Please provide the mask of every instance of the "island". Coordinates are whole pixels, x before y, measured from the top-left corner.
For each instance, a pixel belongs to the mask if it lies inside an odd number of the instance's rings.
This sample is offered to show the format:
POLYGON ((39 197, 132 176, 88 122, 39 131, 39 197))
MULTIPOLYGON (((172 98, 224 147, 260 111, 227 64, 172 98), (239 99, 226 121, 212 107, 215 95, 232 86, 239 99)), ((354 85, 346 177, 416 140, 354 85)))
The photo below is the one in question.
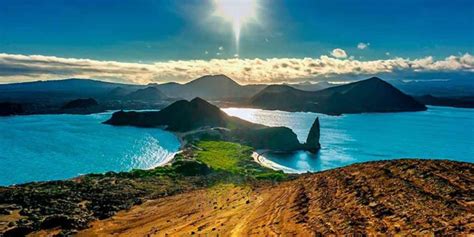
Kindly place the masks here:
POLYGON ((332 115, 355 113, 382 112, 395 112, 422 111, 427 109, 426 106, 416 100, 412 97, 405 94, 390 84, 376 77, 373 77, 368 79, 317 91, 305 91, 296 89, 287 85, 270 85, 251 98, 249 104, 253 107, 274 110, 280 110, 294 112, 301 111, 322 113, 332 115))
POLYGON ((236 142, 250 146, 256 149, 267 149, 275 151, 279 151, 290 152, 298 150, 305 150, 316 152, 320 149, 319 136, 319 119, 316 118, 312 127, 306 143, 300 144, 295 133, 290 129, 286 127, 269 127, 262 125, 253 123, 234 117, 228 115, 217 107, 198 97, 190 101, 182 100, 173 103, 167 107, 159 111, 143 112, 127 112, 123 111, 115 112, 110 119, 104 122, 106 124, 121 126, 126 125, 144 127, 161 127, 167 130, 175 132, 178 136, 188 142, 203 139, 209 139, 236 142))

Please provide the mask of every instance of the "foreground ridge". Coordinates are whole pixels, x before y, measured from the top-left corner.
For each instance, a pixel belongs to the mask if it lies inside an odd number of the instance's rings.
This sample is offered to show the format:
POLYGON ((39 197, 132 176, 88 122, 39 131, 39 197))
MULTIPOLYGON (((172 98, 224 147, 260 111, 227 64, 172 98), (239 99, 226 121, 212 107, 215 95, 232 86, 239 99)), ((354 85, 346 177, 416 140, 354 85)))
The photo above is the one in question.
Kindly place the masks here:
POLYGON ((313 174, 304 175, 294 180, 275 185, 254 187, 231 185, 222 185, 204 190, 200 190, 148 202, 125 212, 121 212, 112 219, 94 222, 91 229, 79 232, 79 236, 118 234, 122 236, 153 235, 173 235, 212 234, 247 236, 267 236, 285 234, 308 236, 334 234, 338 235, 357 234, 465 234, 474 232, 473 196, 474 186, 474 164, 437 160, 393 160, 364 163, 313 174))

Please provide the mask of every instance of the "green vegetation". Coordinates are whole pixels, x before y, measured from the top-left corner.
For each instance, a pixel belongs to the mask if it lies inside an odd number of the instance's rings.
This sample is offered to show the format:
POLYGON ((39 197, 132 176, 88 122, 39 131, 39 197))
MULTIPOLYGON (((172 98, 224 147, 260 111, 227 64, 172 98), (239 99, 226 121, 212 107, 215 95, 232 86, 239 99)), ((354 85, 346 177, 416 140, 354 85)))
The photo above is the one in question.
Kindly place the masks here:
POLYGON ((240 172, 242 168, 239 165, 239 161, 244 160, 250 157, 252 151, 251 147, 241 145, 236 143, 216 141, 201 141, 197 143, 198 148, 203 149, 197 151, 197 160, 202 162, 208 165, 212 168, 215 169, 228 171, 232 173, 236 173, 240 172))
POLYGON ((200 141, 195 145, 197 146, 196 153, 197 155, 196 160, 205 164, 215 170, 228 172, 235 174, 261 179, 282 180, 286 178, 286 175, 280 171, 275 171, 261 166, 255 162, 253 160, 251 156, 253 148, 236 143, 220 141, 200 141))
POLYGON ((172 164, 148 170, 133 170, 129 172, 108 172, 104 174, 91 174, 79 177, 72 180, 31 183, 4 188, 0 188, 0 204, 8 204, 0 208, 0 212, 9 212, 15 210, 20 210, 25 220, 13 224, 17 226, 12 229, 26 234, 44 227, 43 221, 48 218, 56 222, 51 222, 47 225, 62 228, 64 235, 70 235, 69 230, 75 230, 87 228, 90 221, 107 218, 114 215, 118 211, 127 209, 148 199, 154 199, 201 188, 213 187, 218 191, 226 191, 225 187, 229 185, 237 185, 245 187, 253 184, 279 181, 287 179, 287 175, 280 171, 275 171, 261 166, 253 160, 251 156, 253 148, 236 143, 219 141, 200 141, 185 148, 181 153, 176 155, 172 164))
POLYGON ((172 164, 170 165, 147 170, 136 169, 129 172, 123 172, 117 173, 111 172, 104 174, 93 174, 85 177, 96 178, 104 176, 117 176, 125 178, 138 179, 150 179, 173 180, 177 180, 184 176, 203 176, 212 175, 222 177, 226 176, 231 177, 235 177, 239 176, 254 179, 261 179, 279 181, 283 180, 287 177, 282 171, 275 171, 261 166, 253 160, 251 156, 253 148, 248 146, 242 145, 237 143, 220 141, 199 141, 190 149, 185 153, 177 154, 174 159, 172 164))

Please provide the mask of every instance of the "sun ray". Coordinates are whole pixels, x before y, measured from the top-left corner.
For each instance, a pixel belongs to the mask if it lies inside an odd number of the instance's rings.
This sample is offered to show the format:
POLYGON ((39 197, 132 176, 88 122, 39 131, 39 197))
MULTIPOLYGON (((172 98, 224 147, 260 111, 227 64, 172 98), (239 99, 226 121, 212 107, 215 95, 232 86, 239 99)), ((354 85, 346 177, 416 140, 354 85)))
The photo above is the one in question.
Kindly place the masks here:
POLYGON ((215 14, 221 17, 227 21, 232 25, 232 29, 236 46, 237 53, 238 53, 241 30, 244 24, 252 19, 256 18, 257 0, 214 0, 215 10, 215 14))

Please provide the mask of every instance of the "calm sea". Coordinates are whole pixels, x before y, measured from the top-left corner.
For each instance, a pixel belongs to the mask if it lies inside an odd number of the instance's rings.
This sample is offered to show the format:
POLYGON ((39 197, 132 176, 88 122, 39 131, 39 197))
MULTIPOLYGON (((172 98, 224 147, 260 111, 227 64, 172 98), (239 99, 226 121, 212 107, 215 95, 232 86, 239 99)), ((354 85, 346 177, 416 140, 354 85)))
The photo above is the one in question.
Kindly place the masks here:
MULTIPOLYGON (((287 126, 293 129, 301 141, 305 140, 310 127, 315 118, 319 115, 321 126, 321 151, 315 155, 304 152, 283 155, 273 154, 266 154, 267 159, 296 172, 317 171, 343 166, 358 162, 386 159, 405 158, 447 159, 474 162, 474 110, 443 107, 429 107, 429 111, 419 112, 345 115, 341 116, 329 116, 313 113, 295 113, 254 109, 233 108, 223 109, 229 114, 254 122, 272 126, 287 126)), ((33 181, 39 181, 69 178, 88 173, 100 173, 108 171, 125 171, 135 168, 151 168, 162 164, 171 158, 181 145, 173 134, 159 129, 108 126, 101 123, 110 117, 110 113, 88 115, 39 115, 6 117, 0 118, 0 185, 18 184, 33 181)))
POLYGON ((419 112, 358 114, 338 116, 329 116, 317 113, 272 111, 256 109, 228 108, 223 110, 230 115, 236 116, 246 120, 271 126, 286 126, 294 130, 301 142, 306 140, 309 130, 315 118, 320 117, 321 133, 321 151, 315 155, 304 152, 298 152, 291 154, 265 154, 265 157, 277 164, 295 172, 318 171, 339 167, 359 162, 388 159, 405 158, 445 159, 474 162, 474 109, 466 109, 443 107, 429 107, 428 111, 419 112))
POLYGON ((39 181, 69 178, 88 173, 99 173, 109 171, 125 171, 135 168, 151 168, 161 164, 173 156, 175 152, 179 150, 180 144, 176 137, 171 133, 158 129, 148 129, 129 127, 116 127, 100 123, 111 117, 110 113, 83 115, 36 115, 26 116, 0 117, 0 185, 6 185, 23 183, 31 181, 39 181))

